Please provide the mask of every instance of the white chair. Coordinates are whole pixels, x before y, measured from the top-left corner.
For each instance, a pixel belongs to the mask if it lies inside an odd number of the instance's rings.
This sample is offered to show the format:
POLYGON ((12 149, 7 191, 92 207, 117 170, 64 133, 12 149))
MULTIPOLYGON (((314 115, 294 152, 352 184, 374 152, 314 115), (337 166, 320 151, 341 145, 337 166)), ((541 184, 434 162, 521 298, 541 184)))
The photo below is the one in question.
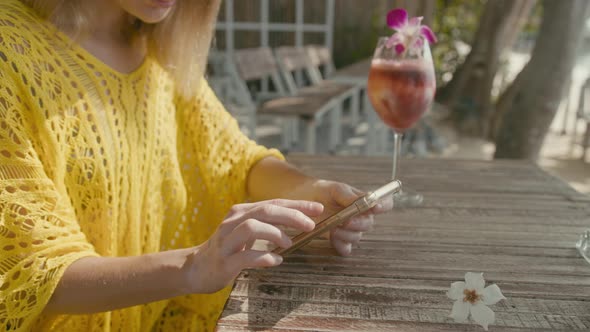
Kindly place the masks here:
POLYGON ((331 99, 330 103, 334 106, 330 113, 330 144, 329 148, 331 152, 335 152, 337 147, 342 142, 342 117, 344 102, 350 99, 353 109, 355 103, 358 104, 358 90, 355 85, 338 83, 327 80, 320 79, 316 81, 313 77, 314 73, 314 67, 305 49, 294 47, 282 47, 275 49, 275 56, 286 88, 289 93, 293 95, 297 94, 316 95, 329 95, 331 99), (310 84, 298 84, 296 79, 297 75, 302 73, 306 74, 310 84))
MULTIPOLYGON (((256 111, 255 115, 270 115, 281 118, 283 127, 282 144, 284 150, 292 149, 293 138, 297 138, 297 128, 292 124, 302 120, 305 124, 306 132, 305 152, 312 154, 316 152, 316 132, 319 125, 326 115, 337 106, 334 98, 343 92, 344 87, 335 87, 320 89, 302 89, 295 91, 285 88, 280 76, 280 69, 270 49, 266 47, 236 50, 234 54, 235 68, 232 73, 243 104, 255 106, 256 111), (261 81, 269 79, 275 89, 274 98, 269 99, 269 94, 265 93, 258 95, 248 89, 247 82, 261 81)), ((331 146, 336 144, 331 136, 331 146)))

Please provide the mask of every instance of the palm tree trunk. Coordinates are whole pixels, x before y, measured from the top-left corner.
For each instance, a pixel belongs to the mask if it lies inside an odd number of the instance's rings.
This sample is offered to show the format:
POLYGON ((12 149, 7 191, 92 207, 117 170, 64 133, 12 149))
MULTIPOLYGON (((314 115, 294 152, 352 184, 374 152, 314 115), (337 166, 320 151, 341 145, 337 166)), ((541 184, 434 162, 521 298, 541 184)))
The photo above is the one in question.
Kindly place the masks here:
POLYGON ((544 10, 543 19, 538 38, 530 60, 514 81, 512 86, 508 88, 507 94, 498 106, 499 110, 504 114, 496 140, 496 147, 495 158, 524 158, 533 160, 537 159, 545 136, 554 117, 562 97, 562 86, 568 81, 574 62, 578 44, 584 27, 590 2, 586 0, 543 0, 544 10))

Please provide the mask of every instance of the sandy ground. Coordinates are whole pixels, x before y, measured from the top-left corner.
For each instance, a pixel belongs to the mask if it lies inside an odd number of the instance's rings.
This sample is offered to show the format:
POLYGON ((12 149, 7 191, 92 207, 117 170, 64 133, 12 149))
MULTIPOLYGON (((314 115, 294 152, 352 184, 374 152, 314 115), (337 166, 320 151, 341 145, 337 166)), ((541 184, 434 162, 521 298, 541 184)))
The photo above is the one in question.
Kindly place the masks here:
MULTIPOLYGON (((582 149, 579 143, 583 132, 582 123, 579 123, 575 142, 577 144, 571 144, 574 137, 571 127, 568 133, 562 134, 564 110, 562 109, 557 115, 550 131, 546 137, 538 164, 543 169, 553 175, 567 182, 578 191, 586 194, 590 194, 590 151, 587 152, 587 161, 581 161, 582 149)), ((494 144, 481 139, 470 137, 459 137, 454 131, 447 127, 441 126, 439 130, 449 142, 449 145, 440 157, 445 158, 468 159, 478 159, 491 160, 495 149, 494 144)))

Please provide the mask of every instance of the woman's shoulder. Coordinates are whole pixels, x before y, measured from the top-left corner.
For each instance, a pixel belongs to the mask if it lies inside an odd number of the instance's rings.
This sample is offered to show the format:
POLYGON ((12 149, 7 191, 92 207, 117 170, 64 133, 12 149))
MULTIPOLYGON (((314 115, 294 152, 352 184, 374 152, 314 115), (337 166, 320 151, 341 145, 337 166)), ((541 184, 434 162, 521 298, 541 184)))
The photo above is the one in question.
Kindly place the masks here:
POLYGON ((29 7, 19 0, 2 0, 0 3, 0 31, 3 33, 7 33, 16 31, 23 32, 30 31, 31 25, 39 23, 40 17, 35 13, 33 9, 29 7))
POLYGON ((41 58, 48 55, 41 51, 47 49, 47 38, 40 33, 45 29, 43 21, 33 10, 18 0, 2 0, 0 3, 0 60, 9 61, 14 68, 14 64, 25 64, 32 58, 36 57, 41 58))

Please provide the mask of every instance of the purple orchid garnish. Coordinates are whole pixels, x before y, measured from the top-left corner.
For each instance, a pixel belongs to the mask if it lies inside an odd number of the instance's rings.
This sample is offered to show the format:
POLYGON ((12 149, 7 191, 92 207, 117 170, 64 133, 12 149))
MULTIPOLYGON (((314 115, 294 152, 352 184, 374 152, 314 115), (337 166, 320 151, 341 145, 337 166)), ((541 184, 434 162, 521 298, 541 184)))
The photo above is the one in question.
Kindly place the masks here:
POLYGON ((415 17, 408 19, 408 14, 406 10, 399 8, 390 11, 387 15, 387 25, 396 32, 391 36, 386 44, 387 48, 395 47, 394 48, 397 54, 401 55, 408 51, 412 55, 419 55, 424 43, 424 38, 431 44, 437 42, 437 38, 431 29, 427 26, 421 24, 423 17, 415 17))

